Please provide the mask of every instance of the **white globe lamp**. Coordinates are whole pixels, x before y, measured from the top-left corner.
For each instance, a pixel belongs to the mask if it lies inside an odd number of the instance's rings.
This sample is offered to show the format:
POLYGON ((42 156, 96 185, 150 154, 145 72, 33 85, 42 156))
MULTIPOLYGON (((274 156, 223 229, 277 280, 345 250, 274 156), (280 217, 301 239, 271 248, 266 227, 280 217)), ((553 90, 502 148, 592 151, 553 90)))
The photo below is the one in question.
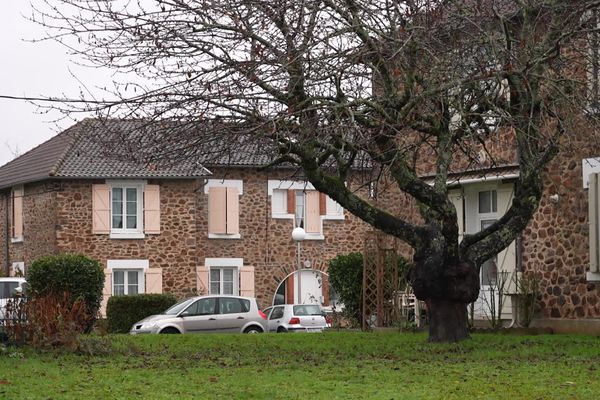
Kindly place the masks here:
POLYGON ((306 234, 305 230, 301 227, 297 227, 293 229, 292 234, 292 239, 296 242, 300 242, 306 239, 306 234))

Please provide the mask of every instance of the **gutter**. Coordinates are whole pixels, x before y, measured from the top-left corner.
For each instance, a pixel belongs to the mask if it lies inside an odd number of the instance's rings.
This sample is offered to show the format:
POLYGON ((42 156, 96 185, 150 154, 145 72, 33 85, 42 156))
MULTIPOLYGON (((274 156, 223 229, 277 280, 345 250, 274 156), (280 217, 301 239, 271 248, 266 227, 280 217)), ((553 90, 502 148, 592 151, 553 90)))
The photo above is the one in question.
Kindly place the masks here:
POLYGON ((5 276, 8 276, 10 271, 9 243, 10 240, 9 235, 9 216, 10 200, 10 196, 5 196, 5 220, 4 235, 5 239, 4 244, 4 251, 6 258, 5 271, 5 276))

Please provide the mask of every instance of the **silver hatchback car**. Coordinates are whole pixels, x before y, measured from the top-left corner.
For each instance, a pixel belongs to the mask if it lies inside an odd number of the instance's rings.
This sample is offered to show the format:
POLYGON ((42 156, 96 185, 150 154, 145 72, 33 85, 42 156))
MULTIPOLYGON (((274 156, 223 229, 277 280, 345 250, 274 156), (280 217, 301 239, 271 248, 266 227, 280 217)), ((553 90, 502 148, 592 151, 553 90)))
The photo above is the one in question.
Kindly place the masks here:
POLYGON ((259 309, 255 298, 220 295, 216 296, 202 296, 190 298, 182 301, 169 308, 162 314, 150 316, 134 324, 129 334, 157 333, 164 334, 195 333, 260 333, 266 331, 267 326, 266 315, 259 309))
POLYGON ((285 305, 280 305, 267 308, 264 312, 268 317, 268 331, 280 333, 289 332, 321 332, 326 328, 331 327, 331 322, 324 312, 318 305, 312 304, 287 304, 285 305))

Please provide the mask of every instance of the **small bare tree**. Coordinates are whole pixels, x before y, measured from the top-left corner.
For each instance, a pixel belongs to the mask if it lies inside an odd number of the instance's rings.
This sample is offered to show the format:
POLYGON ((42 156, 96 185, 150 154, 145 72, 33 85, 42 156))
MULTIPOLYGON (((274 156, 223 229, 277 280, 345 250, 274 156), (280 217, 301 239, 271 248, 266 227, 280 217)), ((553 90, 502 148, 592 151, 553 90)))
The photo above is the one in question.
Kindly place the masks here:
MULTIPOLYGON (((140 130, 146 145, 136 147, 136 154, 166 159, 219 157, 237 147, 240 141, 275 154, 269 165, 287 163, 299 167, 308 181, 365 222, 405 242, 415 249, 411 283, 417 298, 427 301, 431 341, 455 341, 467 338, 467 307, 479 294, 479 265, 509 245, 527 224, 539 204, 543 188, 542 171, 574 125, 587 123, 581 106, 589 103, 586 96, 587 34, 597 29, 589 22, 599 1, 519 0, 409 0, 157 0, 38 0, 33 18, 48 28, 51 36, 94 64, 141 76, 141 83, 118 82, 112 91, 113 101, 90 99, 85 108, 101 114, 144 118, 140 130), (448 196, 447 179, 452 172, 495 165, 516 159, 520 170, 511 207, 496 223, 459 241, 457 212, 448 196), (374 171, 371 179, 390 178, 398 191, 413 199, 420 217, 412 219, 368 202, 345 184, 357 169, 374 171), (511 150, 508 158, 499 157, 493 149, 511 150), (428 171, 433 177, 430 182, 421 177, 428 171), (219 146, 205 145, 215 139, 219 146)), ((82 110, 74 103, 66 103, 68 111, 82 110)))

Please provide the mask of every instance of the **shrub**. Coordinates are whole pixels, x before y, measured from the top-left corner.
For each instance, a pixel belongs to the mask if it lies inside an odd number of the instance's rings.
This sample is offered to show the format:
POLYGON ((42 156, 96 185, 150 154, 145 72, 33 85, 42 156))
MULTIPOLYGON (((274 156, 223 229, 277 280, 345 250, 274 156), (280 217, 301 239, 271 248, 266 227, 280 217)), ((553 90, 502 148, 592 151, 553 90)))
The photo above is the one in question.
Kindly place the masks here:
POLYGON ((108 331, 111 333, 127 333, 134 323, 151 315, 158 314, 164 311, 177 302, 176 298, 170 294, 137 294, 139 295, 113 296, 108 299, 107 310, 108 331))
POLYGON ((28 344, 35 348, 45 349, 49 348, 64 347, 75 351, 79 345, 79 336, 88 325, 89 317, 85 303, 81 298, 74 300, 66 291, 61 294, 53 293, 32 297, 26 301, 18 298, 12 299, 7 302, 5 327, 9 340, 17 344, 28 344))
POLYGON ((344 305, 344 316, 352 318, 361 321, 362 292, 363 268, 363 257, 361 253, 351 253, 346 255, 339 255, 329 261, 328 273, 330 283, 344 305))
POLYGON ((49 295, 61 295, 68 292, 70 305, 80 299, 85 304, 88 317, 88 326, 85 328, 90 330, 100 306, 104 282, 104 272, 100 263, 82 255, 70 254, 57 255, 40 257, 34 261, 28 271, 27 280, 30 286, 30 296, 34 298, 49 295))

